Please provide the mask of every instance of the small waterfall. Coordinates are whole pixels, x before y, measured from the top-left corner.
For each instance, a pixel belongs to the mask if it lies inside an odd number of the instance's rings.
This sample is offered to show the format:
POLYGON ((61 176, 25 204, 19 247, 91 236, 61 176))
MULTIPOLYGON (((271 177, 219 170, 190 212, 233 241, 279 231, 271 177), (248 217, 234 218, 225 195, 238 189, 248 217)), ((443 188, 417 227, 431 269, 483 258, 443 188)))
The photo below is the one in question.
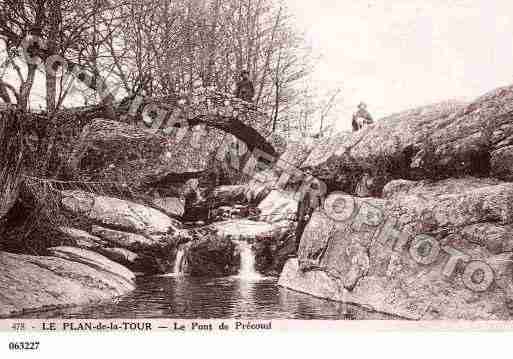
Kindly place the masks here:
POLYGON ((182 269, 183 259, 185 252, 184 248, 183 247, 179 247, 177 252, 174 265, 173 272, 174 275, 178 275, 183 274, 182 269))
POLYGON ((239 272, 239 276, 242 278, 256 278, 260 277, 259 273, 255 271, 255 255, 249 243, 245 241, 233 241, 237 246, 239 250, 240 256, 240 263, 241 261, 239 272))

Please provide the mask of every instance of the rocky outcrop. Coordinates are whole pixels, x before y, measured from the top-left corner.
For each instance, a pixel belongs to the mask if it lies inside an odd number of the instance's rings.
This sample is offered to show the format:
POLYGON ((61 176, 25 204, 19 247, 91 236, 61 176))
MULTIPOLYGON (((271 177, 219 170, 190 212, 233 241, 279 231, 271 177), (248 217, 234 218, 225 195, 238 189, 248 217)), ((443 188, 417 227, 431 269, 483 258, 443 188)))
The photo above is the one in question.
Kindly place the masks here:
POLYGON ((217 208, 228 205, 247 204, 247 199, 246 197, 247 185, 226 185, 215 187, 212 191, 201 198, 198 198, 194 201, 189 201, 193 203, 187 206, 186 211, 185 218, 189 219, 204 220, 210 220, 217 215, 214 212, 217 208))
MULTIPOLYGON (((269 175, 269 181, 265 174, 258 173, 249 183, 240 185, 230 185, 218 186, 199 200, 194 201, 192 205, 186 208, 185 218, 190 219, 214 221, 232 218, 230 214, 232 208, 234 212, 240 212, 242 217, 257 217, 258 213, 260 209, 256 207, 269 195, 274 187, 272 180, 276 181, 277 177, 273 175, 269 175)), ((281 205, 289 200, 281 199, 280 201, 281 205)), ((287 193, 278 197, 291 197, 287 193)), ((287 218, 287 215, 282 215, 282 219, 287 218)), ((268 203, 266 208, 271 205, 268 203)))
POLYGON ((259 211, 258 209, 249 205, 234 205, 232 206, 222 206, 216 209, 211 212, 211 219, 215 222, 219 222, 233 219, 256 218, 258 217, 259 211))
POLYGON ((376 310, 414 319, 511 319, 513 312, 509 311, 513 297, 512 267, 513 257, 510 226, 513 221, 513 184, 491 179, 468 178, 450 179, 438 182, 393 181, 386 186, 384 199, 353 197, 341 194, 331 194, 322 210, 315 211, 302 236, 297 258, 287 262, 280 278, 279 285, 321 297, 341 301, 359 303, 376 310))
POLYGON ((173 218, 180 218, 184 215, 185 207, 185 201, 175 197, 166 197, 162 198, 157 198, 153 200, 153 205, 160 210, 169 216, 173 218))
POLYGON ((178 221, 169 217, 159 210, 140 204, 115 198, 102 196, 80 191, 63 191, 61 203, 63 208, 75 218, 88 232, 68 228, 64 230, 66 236, 77 246, 91 249, 108 257, 138 272, 149 274, 161 274, 170 272, 173 268, 173 254, 177 245, 191 240, 192 236, 186 230, 182 229, 182 224, 178 221))
POLYGON ((278 275, 280 272, 286 260, 295 255, 297 250, 297 246, 294 235, 296 223, 286 220, 271 223, 244 219, 237 219, 214 223, 210 226, 213 230, 216 236, 225 240, 234 241, 243 241, 249 243, 255 255, 255 268, 258 272, 270 275, 278 275))
POLYGON ((274 236, 270 237, 264 237, 254 243, 252 248, 255 254, 255 269, 259 272, 271 276, 279 276, 287 260, 297 255, 297 245, 295 234, 295 223, 290 223, 288 228, 284 228, 280 231, 276 231, 274 236))
POLYGON ((212 208, 214 208, 226 205, 241 204, 246 204, 247 200, 246 196, 247 186, 245 185, 227 185, 225 186, 219 186, 215 188, 212 192, 208 194, 205 200, 212 208))
POLYGON ((54 248, 55 256, 40 256, 18 255, 4 252, 0 252, 0 269, 2 273, 0 277, 0 317, 6 317, 36 310, 42 310, 81 304, 90 304, 111 299, 118 296, 125 294, 134 289, 133 274, 125 268, 98 254, 85 250, 69 248, 54 248))
POLYGON ((99 223, 103 225, 118 228, 132 232, 150 235, 157 234, 176 233, 180 227, 180 223, 161 212, 152 208, 132 202, 110 197, 95 195, 96 194, 80 191, 63 191, 61 203, 64 209, 78 216, 81 216, 91 221, 99 223))
MULTIPOLYGON (((464 173, 471 174, 477 174, 481 173, 487 175, 490 171, 494 172, 502 178, 507 179, 511 176, 512 170, 506 171, 498 167, 491 168, 490 155, 495 153, 495 159, 503 156, 507 158, 508 151, 504 148, 513 145, 513 85, 496 89, 480 97, 463 108, 435 127, 429 137, 433 151, 419 151, 413 159, 412 165, 430 171, 435 169, 439 175, 446 176, 464 173)), ((501 167, 501 163, 494 160, 495 166, 501 167)))
POLYGON ((83 130, 80 142, 74 150, 73 165, 75 175, 85 180, 115 182, 139 188, 143 188, 153 183, 157 183, 169 176, 193 174, 197 177, 211 166, 217 149, 221 146, 223 137, 220 133, 210 134, 203 129, 197 128, 186 129, 172 136, 159 133, 159 131, 107 120, 97 119, 88 124, 83 130))
POLYGON ((273 171, 268 170, 266 171, 257 172, 249 181, 247 185, 246 192, 246 198, 249 203, 257 205, 263 200, 267 197, 272 190, 277 188, 277 182, 279 178, 273 171))
POLYGON ((137 273, 152 274, 159 274, 163 273, 161 264, 156 257, 153 256, 135 253, 124 248, 101 248, 97 250, 99 253, 115 262, 120 264, 137 273))
POLYGON ((495 150, 491 151, 490 158, 491 173, 494 177, 502 179, 508 181, 513 181, 513 146, 506 146, 495 150))
POLYGON ((173 265, 172 254, 177 245, 192 238, 186 230, 180 230, 172 237, 154 235, 150 236, 118 231, 98 226, 92 226, 92 233, 101 238, 108 244, 95 250, 117 262, 122 264, 135 271, 147 274, 163 274, 172 271, 173 265))
POLYGON ((272 190, 269 194, 259 205, 258 208, 260 211, 259 218, 264 221, 271 222, 276 222, 286 220, 295 220, 298 207, 298 202, 295 198, 297 194, 290 192, 276 190, 272 190))
POLYGON ((132 281, 135 279, 135 275, 129 270, 123 266, 107 259, 103 256, 92 251, 75 247, 59 246, 61 247, 53 247, 48 249, 51 255, 57 257, 69 260, 74 262, 86 264, 86 265, 116 274, 121 276, 128 281, 132 281))
POLYGON ((134 233, 123 232, 110 229, 99 226, 92 226, 92 232, 94 235, 99 237, 112 246, 117 246, 135 251, 149 249, 165 245, 167 243, 163 237, 153 236, 146 236, 134 233))
MULTIPOLYGON (((494 179, 481 179, 468 177, 459 179, 449 179, 438 182, 422 181, 386 197, 391 200, 387 210, 387 215, 398 219, 400 224, 415 231, 425 230, 427 232, 444 229, 454 229, 466 225, 488 222, 492 222, 500 224, 507 224, 513 222, 512 202, 513 198, 513 183, 504 182, 494 179), (415 221, 423 220, 422 228, 417 229, 415 221)), ((394 187, 394 181, 388 185, 394 187)), ((385 188, 385 193, 390 191, 385 188)))
POLYGON ((74 246, 86 249, 93 249, 105 246, 107 245, 107 242, 98 237, 91 234, 85 231, 79 229, 68 227, 60 227, 59 230, 63 235, 70 239, 74 242, 74 246))
POLYGON ((356 133, 343 133, 331 138, 317 141, 306 160, 300 164, 300 168, 326 183, 329 191, 340 190, 354 194, 379 197, 384 185, 392 179, 440 179, 472 175, 482 177, 492 176, 505 180, 511 180, 513 172, 508 164, 512 161, 513 130, 511 126, 512 112, 513 86, 496 89, 470 103, 446 102, 407 111, 386 117, 356 133))
POLYGON ((342 133, 332 138, 323 139, 318 141, 306 160, 301 164, 300 168, 326 183, 329 191, 340 190, 350 193, 355 193, 357 185, 364 176, 373 178, 372 188, 366 189, 374 196, 379 196, 383 186, 392 178, 416 178, 428 174, 420 173, 418 168, 414 169, 410 166, 413 156, 427 146, 426 141, 434 130, 454 120, 452 116, 465 107, 465 103, 453 102, 444 102, 407 111, 392 115, 382 119, 358 132, 350 133, 342 133))
POLYGON ((238 263, 235 254, 235 244, 230 240, 208 234, 202 234, 201 237, 189 242, 184 245, 185 255, 181 267, 182 272, 187 275, 194 276, 223 276, 235 274, 238 267, 238 263))
POLYGON ((289 141, 286 148, 285 152, 280 156, 280 160, 289 166, 294 167, 299 167, 309 156, 315 146, 315 142, 310 138, 305 138, 300 141, 289 141))

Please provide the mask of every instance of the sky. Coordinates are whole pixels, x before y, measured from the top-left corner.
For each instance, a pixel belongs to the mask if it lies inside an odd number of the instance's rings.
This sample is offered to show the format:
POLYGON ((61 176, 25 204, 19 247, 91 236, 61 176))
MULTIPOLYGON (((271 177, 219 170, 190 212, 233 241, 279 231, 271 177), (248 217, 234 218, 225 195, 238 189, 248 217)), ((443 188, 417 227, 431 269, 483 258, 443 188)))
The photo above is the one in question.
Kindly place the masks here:
POLYGON ((350 129, 351 115, 360 101, 366 102, 372 115, 377 118, 396 112, 449 99, 471 100, 497 87, 513 84, 513 2, 498 0, 492 1, 470 0, 375 0, 285 0, 297 23, 298 27, 306 31, 306 39, 316 53, 322 55, 311 79, 317 86, 330 88, 340 86, 342 90, 341 103, 338 109, 336 128, 341 131, 350 129))

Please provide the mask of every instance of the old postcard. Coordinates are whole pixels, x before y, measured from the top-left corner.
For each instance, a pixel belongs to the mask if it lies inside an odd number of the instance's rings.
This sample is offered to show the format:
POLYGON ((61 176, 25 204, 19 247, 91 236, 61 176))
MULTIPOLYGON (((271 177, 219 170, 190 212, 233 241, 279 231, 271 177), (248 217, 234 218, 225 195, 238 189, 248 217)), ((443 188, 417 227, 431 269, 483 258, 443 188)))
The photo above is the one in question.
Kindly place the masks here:
MULTIPOLYGON (((258 332, 390 329, 402 330, 511 329, 513 316, 513 53, 513 6, 510 2, 417 0, 370 1, 328 0, 0 0, 0 330, 9 333, 103 333, 258 332)), ((11 341, 9 351, 37 351, 37 341, 11 341)))

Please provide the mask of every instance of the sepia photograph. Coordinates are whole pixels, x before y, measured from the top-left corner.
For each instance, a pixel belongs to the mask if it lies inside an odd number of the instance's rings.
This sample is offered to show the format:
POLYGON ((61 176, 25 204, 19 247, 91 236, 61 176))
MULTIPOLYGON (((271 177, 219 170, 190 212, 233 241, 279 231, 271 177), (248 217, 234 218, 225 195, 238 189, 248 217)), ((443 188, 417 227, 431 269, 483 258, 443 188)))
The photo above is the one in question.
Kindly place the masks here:
MULTIPOLYGON (((0 0, 0 330, 6 332, 240 332, 353 327, 429 326, 434 329, 485 324, 513 329, 513 254, 513 3, 504 1, 442 0, 0 0)), ((39 342, 9 342, 9 351, 38 350, 39 342)))

